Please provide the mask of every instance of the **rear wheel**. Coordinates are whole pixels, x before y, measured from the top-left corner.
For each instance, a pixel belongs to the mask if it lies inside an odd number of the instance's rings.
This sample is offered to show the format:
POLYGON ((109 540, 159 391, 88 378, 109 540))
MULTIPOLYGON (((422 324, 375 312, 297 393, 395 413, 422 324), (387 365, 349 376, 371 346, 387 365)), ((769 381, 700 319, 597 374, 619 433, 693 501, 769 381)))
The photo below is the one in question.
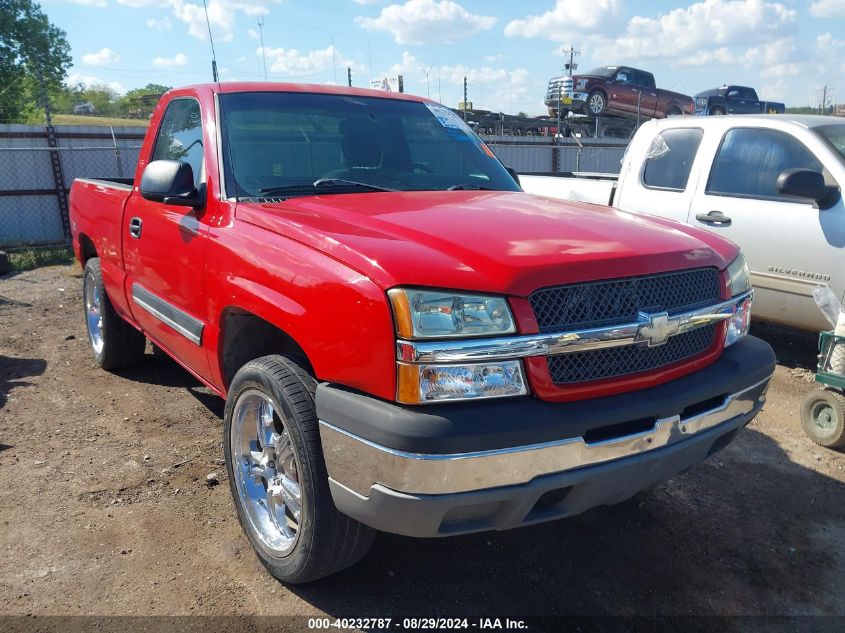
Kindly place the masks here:
POLYGON ((804 429, 810 438, 816 443, 822 446, 832 448, 839 448, 845 446, 845 397, 842 393, 829 389, 815 390, 805 398, 801 407, 801 418, 804 429))
POLYGON ((717 115, 717 116, 726 114, 722 108, 714 106, 710 110, 710 115, 717 115))
POLYGON ((314 403, 315 381, 304 369, 286 357, 272 355, 252 361, 239 370, 232 382, 226 404, 224 420, 224 444, 231 491, 241 524, 261 563, 278 580, 290 583, 305 583, 330 575, 354 564, 367 553, 374 537, 374 531, 337 511, 331 498, 314 403))
POLYGON ((129 366, 136 363, 143 357, 146 341, 144 335, 121 318, 114 309, 106 292, 102 277, 100 258, 94 257, 87 261, 84 269, 83 286, 83 299, 89 343, 96 362, 104 369, 110 370, 129 366))
POLYGON ((607 101, 603 92, 596 90, 589 94, 587 101, 588 112, 594 116, 599 116, 605 112, 607 105, 607 101))
POLYGON ((682 115, 682 111, 679 107, 675 106, 674 106, 669 109, 669 110, 667 114, 669 116, 677 116, 682 115))

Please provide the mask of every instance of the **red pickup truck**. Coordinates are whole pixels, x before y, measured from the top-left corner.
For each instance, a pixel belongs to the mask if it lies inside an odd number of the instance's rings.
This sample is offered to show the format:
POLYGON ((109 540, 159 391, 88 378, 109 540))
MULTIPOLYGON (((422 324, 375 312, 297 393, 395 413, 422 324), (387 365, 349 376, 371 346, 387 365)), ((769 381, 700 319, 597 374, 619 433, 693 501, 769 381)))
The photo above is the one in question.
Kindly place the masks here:
POLYGON ((148 338, 226 401, 223 439, 231 492, 243 527, 260 560, 275 577, 288 582, 307 582, 345 568, 364 556, 376 530, 423 537, 507 529, 572 515, 618 501, 687 469, 726 445, 761 409, 775 360, 768 344, 747 335, 751 297, 748 269, 736 246, 710 233, 666 220, 528 195, 482 141, 450 110, 420 97, 347 88, 267 83, 195 85, 166 93, 155 110, 133 180, 75 180, 70 198, 74 250, 83 267, 84 313, 93 356, 105 370, 141 361, 148 338))

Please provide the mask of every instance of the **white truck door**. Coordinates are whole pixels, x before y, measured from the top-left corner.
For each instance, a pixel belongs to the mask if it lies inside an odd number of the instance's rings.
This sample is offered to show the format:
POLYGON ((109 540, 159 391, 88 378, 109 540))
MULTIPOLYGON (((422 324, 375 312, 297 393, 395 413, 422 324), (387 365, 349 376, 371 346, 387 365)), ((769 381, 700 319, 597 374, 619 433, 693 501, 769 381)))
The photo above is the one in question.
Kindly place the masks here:
POLYGON ((653 123, 642 126, 628 150, 627 155, 631 161, 630 165, 625 165, 618 184, 614 206, 624 210, 652 214, 686 223, 696 184, 696 176, 690 176, 702 172, 702 167, 692 167, 699 161, 698 156, 703 134, 702 128, 691 126, 661 127, 653 123))
POLYGON ((843 265, 843 241, 845 234, 842 200, 832 209, 820 210, 810 201, 782 195, 776 191, 776 179, 785 169, 800 168, 826 172, 818 157, 801 141, 786 131, 751 127, 729 129, 721 140, 710 170, 701 177, 690 210, 689 223, 724 236, 740 245, 748 260, 755 292, 753 314, 764 319, 813 330, 829 329, 811 294, 812 289, 821 284, 829 284, 840 297, 845 283, 843 265))

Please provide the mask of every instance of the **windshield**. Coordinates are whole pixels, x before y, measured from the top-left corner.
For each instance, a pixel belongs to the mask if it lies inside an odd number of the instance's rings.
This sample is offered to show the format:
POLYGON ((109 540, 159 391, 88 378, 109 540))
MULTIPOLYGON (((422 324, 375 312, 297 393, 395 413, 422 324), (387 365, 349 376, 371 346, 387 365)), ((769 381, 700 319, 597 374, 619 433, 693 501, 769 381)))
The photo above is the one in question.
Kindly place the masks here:
POLYGON ((605 67, 598 67, 593 69, 586 74, 590 76, 612 77, 620 68, 617 66, 609 66, 605 67))
POLYGON ((515 182, 492 152, 456 114, 444 106, 397 99, 330 94, 264 92, 221 94, 227 193, 241 198, 274 197, 392 190, 409 191, 463 189, 520 190, 515 182))
POLYGON ((813 131, 824 139, 839 155, 841 162, 845 163, 845 124, 832 124, 813 128, 813 131))

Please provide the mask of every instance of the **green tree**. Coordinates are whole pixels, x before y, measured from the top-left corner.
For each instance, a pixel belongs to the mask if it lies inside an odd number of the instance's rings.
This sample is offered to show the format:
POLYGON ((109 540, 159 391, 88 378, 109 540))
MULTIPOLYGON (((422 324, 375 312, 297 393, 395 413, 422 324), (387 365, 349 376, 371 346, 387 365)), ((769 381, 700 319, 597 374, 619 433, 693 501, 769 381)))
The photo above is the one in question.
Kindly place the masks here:
POLYGON ((31 0, 0 0, 0 124, 20 120, 39 98, 42 84, 47 91, 55 92, 61 88, 71 62, 70 48, 64 31, 51 24, 39 5, 31 0))

